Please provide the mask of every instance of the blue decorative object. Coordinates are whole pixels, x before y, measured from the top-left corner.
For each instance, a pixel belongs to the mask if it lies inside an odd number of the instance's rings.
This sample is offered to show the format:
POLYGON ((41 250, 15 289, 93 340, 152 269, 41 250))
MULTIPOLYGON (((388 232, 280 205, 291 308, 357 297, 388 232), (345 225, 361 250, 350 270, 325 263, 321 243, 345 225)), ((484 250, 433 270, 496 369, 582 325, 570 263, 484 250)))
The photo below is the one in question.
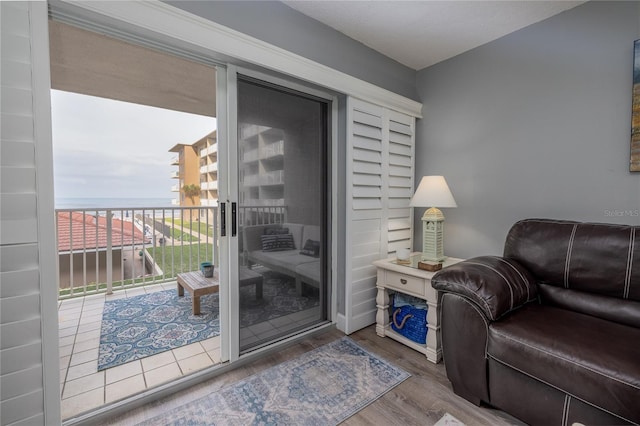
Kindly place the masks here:
POLYGON ((401 294, 397 292, 394 296, 392 310, 392 321, 391 329, 415 342, 422 344, 426 344, 427 326, 427 306, 424 300, 401 294))
POLYGON ((214 273, 214 265, 210 262, 204 262, 200 263, 200 270, 204 277, 208 277, 209 278, 213 277, 214 273))
POLYGON ((144 425, 303 425, 336 425, 348 418, 408 378, 410 374, 365 350, 347 336, 231 385, 139 424, 144 425))

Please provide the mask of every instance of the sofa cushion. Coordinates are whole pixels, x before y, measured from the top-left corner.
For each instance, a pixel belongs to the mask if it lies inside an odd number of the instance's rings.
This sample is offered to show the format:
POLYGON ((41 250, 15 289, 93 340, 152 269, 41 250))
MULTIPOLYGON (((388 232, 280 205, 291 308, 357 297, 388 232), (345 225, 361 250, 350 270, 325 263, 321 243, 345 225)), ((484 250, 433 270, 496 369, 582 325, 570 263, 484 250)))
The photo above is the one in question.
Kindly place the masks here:
POLYGON ((300 253, 301 254, 313 257, 319 257, 320 255, 320 242, 309 239, 307 239, 300 253))
POLYGON ((304 242, 303 237, 303 231, 307 225, 300 224, 294 223, 284 223, 281 227, 288 228, 290 232, 293 236, 295 248, 299 250, 304 242))
POLYGON ((638 328, 640 328, 640 302, 628 300, 574 290, 543 284, 538 284, 538 290, 542 303, 597 317, 638 328))
POLYGON ((261 236, 262 250, 266 252, 279 251, 288 250, 292 250, 295 248, 293 239, 293 235, 289 234, 274 234, 270 235, 265 235, 261 236))
POLYGON ((288 228, 284 228, 273 227, 269 228, 265 228, 264 235, 276 235, 289 234, 290 232, 288 228))
POLYGON ((265 252, 261 250, 257 250, 249 253, 249 259, 255 263, 259 263, 267 267, 292 276, 295 274, 296 266, 306 263, 313 262, 318 262, 318 260, 308 256, 302 255, 296 250, 290 250, 270 252, 265 252))
POLYGON ((637 406, 640 396, 640 329, 559 308, 535 304, 528 304, 517 311, 490 325, 487 352, 488 356, 501 363, 570 394, 634 422, 640 422, 640 411, 637 406))
POLYGON ((504 256, 516 260, 531 272, 538 281, 546 284, 619 298, 640 301, 640 245, 635 244, 635 239, 640 236, 639 227, 635 226, 595 223, 583 223, 543 219, 528 219, 515 223, 509 232, 505 243, 504 256))
POLYGON ((297 266, 295 270, 298 277, 305 283, 313 285, 317 287, 319 284, 321 276, 321 264, 319 260, 315 260, 312 262, 304 263, 297 266))

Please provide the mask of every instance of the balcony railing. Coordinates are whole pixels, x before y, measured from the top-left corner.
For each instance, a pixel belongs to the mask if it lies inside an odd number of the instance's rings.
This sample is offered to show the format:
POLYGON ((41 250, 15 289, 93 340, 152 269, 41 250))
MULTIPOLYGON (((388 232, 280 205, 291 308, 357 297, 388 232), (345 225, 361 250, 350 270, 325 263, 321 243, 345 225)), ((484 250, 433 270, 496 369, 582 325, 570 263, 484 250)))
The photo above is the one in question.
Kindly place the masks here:
POLYGON ((201 182, 200 186, 202 190, 217 190, 218 188, 218 182, 216 181, 213 181, 209 182, 201 182))
POLYGON ((200 167, 200 172, 201 174, 217 172, 218 171, 218 167, 217 162, 215 163, 213 163, 206 165, 200 167))
POLYGON ((218 264, 218 238, 217 207, 172 207, 168 208, 143 207, 139 208, 75 209, 56 209, 56 230, 58 238, 59 294, 60 298, 92 294, 175 280, 178 273, 197 270, 201 262, 210 261, 218 264))
MULTIPOLYGON (((75 209, 57 209, 55 213, 58 242, 59 299, 102 293, 110 293, 116 290, 166 282, 174 281, 179 273, 198 270, 201 262, 212 261, 219 265, 218 226, 218 207, 162 207, 75 209)), ((287 222, 287 208, 283 206, 245 205, 238 208, 238 222, 241 227, 258 224, 283 223, 287 222)))
POLYGON ((217 153, 217 143, 213 144, 207 148, 200 150, 200 157, 205 157, 208 155, 215 153, 217 153))

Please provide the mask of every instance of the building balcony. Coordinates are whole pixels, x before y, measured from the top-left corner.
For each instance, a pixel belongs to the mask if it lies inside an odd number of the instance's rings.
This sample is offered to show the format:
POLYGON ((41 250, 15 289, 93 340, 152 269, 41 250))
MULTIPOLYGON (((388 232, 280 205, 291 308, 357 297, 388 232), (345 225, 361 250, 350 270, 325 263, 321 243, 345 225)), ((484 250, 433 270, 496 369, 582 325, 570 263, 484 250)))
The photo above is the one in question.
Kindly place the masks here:
POLYGON ((200 174, 203 174, 217 172, 218 170, 218 166, 217 162, 216 162, 206 165, 200 167, 200 174))
POLYGON ((179 179, 180 178, 180 174, 179 171, 173 171, 170 173, 170 177, 175 179, 179 179))
POLYGON ((200 157, 202 158, 207 157, 207 156, 212 154, 216 154, 218 150, 217 143, 215 143, 208 147, 201 150, 200 151, 200 157))
POLYGON ((259 151, 256 147, 256 149, 248 150, 244 152, 243 156, 243 160, 245 163, 254 162, 258 160, 259 158, 259 151))
POLYGON ((179 165, 179 158, 178 156, 173 156, 175 157, 172 157, 170 165, 175 165, 175 166, 179 165))
POLYGON ((178 185, 174 185, 171 187, 171 191, 174 192, 180 192, 180 186, 178 185))
POLYGON ((201 202, 201 206, 216 207, 218 206, 218 200, 216 199, 201 199, 200 202, 201 202))
POLYGON ((261 159, 268 159, 276 157, 280 157, 284 155, 284 140, 279 141, 275 142, 262 147, 260 154, 261 159))
POLYGON ((204 182, 200 184, 201 189, 204 190, 217 190, 218 188, 218 183, 217 181, 213 181, 211 182, 204 182))

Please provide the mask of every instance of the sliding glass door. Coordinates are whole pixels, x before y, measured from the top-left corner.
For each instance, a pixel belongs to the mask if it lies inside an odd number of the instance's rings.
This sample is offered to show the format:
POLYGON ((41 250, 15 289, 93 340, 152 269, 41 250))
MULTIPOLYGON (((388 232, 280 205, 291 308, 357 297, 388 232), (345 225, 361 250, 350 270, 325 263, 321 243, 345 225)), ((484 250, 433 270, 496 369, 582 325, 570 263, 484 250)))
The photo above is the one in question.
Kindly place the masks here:
POLYGON ((236 224, 237 244, 231 244, 237 260, 237 279, 230 283, 232 296, 231 317, 236 311, 239 331, 239 352, 244 353, 317 325, 327 320, 328 197, 329 179, 327 155, 328 151, 329 101, 281 86, 237 75, 237 138, 235 171, 231 166, 229 173, 237 173, 237 204, 232 203, 232 214, 236 224))

